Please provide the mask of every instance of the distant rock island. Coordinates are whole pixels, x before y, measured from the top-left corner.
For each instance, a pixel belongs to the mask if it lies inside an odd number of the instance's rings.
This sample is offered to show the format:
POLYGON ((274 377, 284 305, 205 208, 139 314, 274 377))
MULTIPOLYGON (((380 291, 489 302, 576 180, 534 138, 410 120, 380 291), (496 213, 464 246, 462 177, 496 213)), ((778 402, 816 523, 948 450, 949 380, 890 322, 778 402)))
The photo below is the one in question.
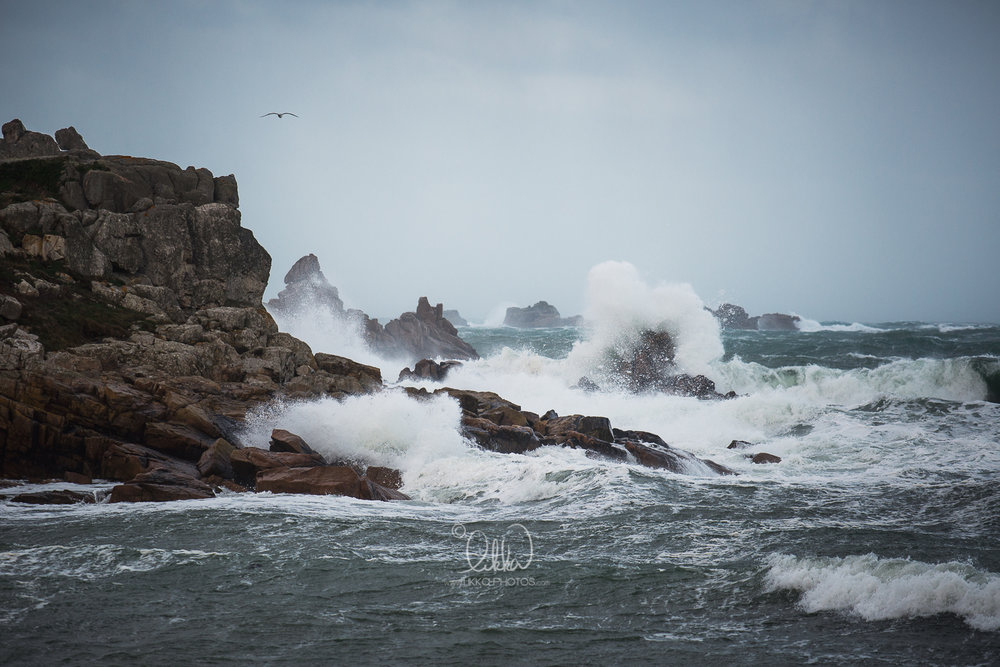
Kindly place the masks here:
POLYGON ((770 313, 751 317, 743 307, 725 302, 715 310, 708 309, 719 321, 723 328, 732 329, 770 331, 793 331, 798 330, 798 323, 801 319, 797 316, 779 313, 770 313))
POLYGON ((458 310, 452 309, 443 311, 443 316, 456 327, 469 327, 469 322, 461 316, 458 310))
POLYGON ((556 307, 544 301, 540 301, 535 304, 526 308, 514 307, 507 308, 503 325, 518 328, 551 328, 575 326, 580 326, 584 320, 580 315, 567 318, 562 318, 556 307))

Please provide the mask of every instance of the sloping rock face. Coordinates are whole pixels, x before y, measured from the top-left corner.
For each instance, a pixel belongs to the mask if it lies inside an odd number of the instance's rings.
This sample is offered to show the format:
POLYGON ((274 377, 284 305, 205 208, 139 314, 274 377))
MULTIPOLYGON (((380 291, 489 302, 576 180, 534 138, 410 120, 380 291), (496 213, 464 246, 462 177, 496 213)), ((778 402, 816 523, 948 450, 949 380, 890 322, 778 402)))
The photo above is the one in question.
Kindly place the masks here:
POLYGON ((248 410, 277 398, 339 397, 382 389, 381 371, 340 357, 313 354, 308 345, 279 330, 261 302, 271 258, 241 224, 234 178, 215 178, 207 171, 151 160, 118 156, 95 157, 75 130, 60 131, 58 144, 37 138, 18 121, 6 124, 0 162, 0 301, 16 300, 21 307, 3 310, 12 323, 0 326, 0 478, 62 477, 68 474, 135 482, 115 495, 115 500, 152 500, 211 495, 212 483, 230 485, 232 452, 240 451, 239 428, 248 410))
POLYGON ((285 287, 275 298, 268 301, 267 306, 270 311, 279 314, 293 314, 307 309, 326 308, 336 315, 341 316, 345 314, 343 302, 336 287, 332 286, 321 271, 318 258, 312 253, 301 258, 293 265, 284 278, 285 287))
POLYGON ((570 326, 579 326, 582 322, 582 317, 578 316, 567 318, 562 318, 556 307, 549 304, 545 301, 540 301, 527 308, 511 307, 507 308, 504 322, 505 326, 520 328, 550 328, 570 326))

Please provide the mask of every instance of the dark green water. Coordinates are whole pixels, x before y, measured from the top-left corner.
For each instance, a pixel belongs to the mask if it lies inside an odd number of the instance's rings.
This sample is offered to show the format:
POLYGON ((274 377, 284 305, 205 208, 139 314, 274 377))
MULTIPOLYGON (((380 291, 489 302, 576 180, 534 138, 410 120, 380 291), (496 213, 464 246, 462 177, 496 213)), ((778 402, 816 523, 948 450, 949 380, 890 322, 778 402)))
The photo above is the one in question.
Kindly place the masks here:
POLYGON ((531 458, 488 455, 456 444, 430 451, 451 437, 436 415, 404 415, 400 432, 416 434, 406 451, 391 429, 395 399, 287 410, 281 419, 323 422, 323 428, 401 466, 412 502, 384 504, 323 497, 248 495, 155 505, 85 505, 49 508, 0 503, 0 662, 7 664, 357 663, 490 664, 678 663, 683 664, 997 664, 1000 650, 1000 406, 983 401, 986 385, 975 365, 997 359, 999 329, 945 331, 908 325, 903 333, 832 331, 783 334, 727 333, 717 381, 739 383, 743 398, 721 403, 658 397, 583 396, 553 381, 577 334, 532 332, 514 347, 547 346, 542 359, 500 353, 463 369, 454 384, 493 381, 529 404, 539 394, 554 404, 577 401, 585 413, 609 414, 616 423, 641 414, 672 443, 738 468, 739 478, 685 476, 587 459, 570 450, 541 450, 531 458), (735 427, 753 435, 755 446, 782 455, 782 464, 756 467, 717 443, 735 427), (495 540, 510 558, 487 559, 469 571, 495 540), (378 436, 357 435, 368 421, 381 424, 378 436))

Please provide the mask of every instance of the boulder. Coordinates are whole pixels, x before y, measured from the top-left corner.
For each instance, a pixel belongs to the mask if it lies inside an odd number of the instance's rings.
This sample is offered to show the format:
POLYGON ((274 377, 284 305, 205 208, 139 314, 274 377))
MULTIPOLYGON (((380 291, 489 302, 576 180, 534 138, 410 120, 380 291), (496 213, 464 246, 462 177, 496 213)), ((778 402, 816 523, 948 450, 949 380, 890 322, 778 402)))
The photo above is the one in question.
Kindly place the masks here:
POLYGON ((299 436, 282 429, 274 429, 271 434, 270 447, 270 452, 288 452, 309 455, 316 455, 317 453, 299 436))
POLYGON ((17 299, 11 296, 0 294, 0 318, 10 321, 16 320, 20 317, 22 310, 22 305, 17 299))
POLYGON ((57 143, 51 136, 36 132, 28 131, 19 119, 14 119, 2 125, 3 140, 0 144, 0 160, 19 158, 37 157, 58 155, 60 151, 57 143))
POLYGON ((56 131, 54 137, 60 149, 65 151, 78 150, 90 150, 88 146, 79 133, 74 127, 70 126, 56 131))
POLYGON ((231 480, 235 477, 230 457, 236 448, 225 439, 219 438, 203 452, 197 463, 198 474, 203 478, 215 476, 225 480, 231 480))
POLYGON ((407 367, 403 369, 400 373, 397 381, 430 379, 436 381, 443 381, 450 368, 459 367, 463 364, 458 361, 444 361, 439 363, 429 359, 424 359, 417 362, 412 371, 407 367))
POLYGON ((394 490, 399 490, 402 486, 402 476, 400 471, 396 469, 380 466, 369 466, 366 470, 364 476, 373 482, 381 486, 394 490))
POLYGON ((247 447, 232 452, 230 456, 230 462, 233 472, 233 480, 237 483, 248 488, 254 489, 259 472, 278 468, 305 467, 326 466, 326 461, 320 454, 303 454, 288 452, 273 452, 253 447, 247 447))
POLYGON ((59 504, 94 503, 98 501, 98 494, 61 489, 47 491, 31 492, 17 495, 10 499, 14 502, 30 504, 44 505, 59 504))
POLYGON ((778 456, 764 452, 759 452, 750 457, 753 464, 759 464, 780 463, 782 459, 778 456))
POLYGON ((273 468, 260 471, 256 478, 256 488, 258 492, 269 491, 273 493, 295 493, 321 495, 342 495, 357 498, 363 498, 369 494, 366 487, 363 494, 361 478, 353 468, 346 466, 324 466, 320 467, 291 467, 273 468))
POLYGON ((127 502, 161 502, 179 500, 214 498, 214 493, 209 485, 195 478, 169 469, 157 468, 141 474, 124 484, 116 486, 112 489, 110 503, 127 502))

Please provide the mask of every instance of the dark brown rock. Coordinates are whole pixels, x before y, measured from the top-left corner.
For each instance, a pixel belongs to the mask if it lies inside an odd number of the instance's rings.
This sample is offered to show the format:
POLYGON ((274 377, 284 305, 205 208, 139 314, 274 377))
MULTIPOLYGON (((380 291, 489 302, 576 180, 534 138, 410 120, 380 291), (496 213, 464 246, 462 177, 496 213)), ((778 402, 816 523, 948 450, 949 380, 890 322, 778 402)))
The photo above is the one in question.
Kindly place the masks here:
POLYGON ((570 415, 562 417, 558 417, 544 421, 545 435, 557 437, 566 433, 573 432, 608 442, 613 442, 615 437, 611 427, 610 420, 604 417, 593 417, 578 415, 570 415))
POLYGON ((387 467, 379 466, 369 466, 366 470, 364 476, 373 482, 381 486, 394 490, 399 490, 402 486, 402 476, 399 470, 387 467))
POLYGON ((397 381, 428 379, 436 381, 442 381, 445 377, 450 369, 456 367, 460 367, 462 363, 454 360, 439 362, 428 359, 424 359, 417 362, 414 366, 413 372, 408 368, 403 369, 400 373, 397 381))
POLYGON ((215 439, 185 424, 178 424, 166 422, 151 422, 146 425, 144 442, 149 448, 186 460, 197 462, 208 448, 212 445, 215 439))
POLYGON ((780 463, 782 459, 778 456, 764 452, 755 453, 751 458, 753 464, 759 464, 780 463))
POLYGON ((318 454, 299 436, 282 429, 274 429, 271 434, 270 447, 270 452, 287 452, 310 455, 318 454))
POLYGON ((382 501, 410 500, 409 496, 397 490, 379 484, 366 477, 361 477, 361 483, 362 487, 361 492, 361 497, 367 499, 382 501))
POLYGON ((357 380, 365 391, 376 391, 382 387, 382 378, 380 369, 353 361, 347 358, 325 353, 316 353, 315 360, 318 368, 333 375, 349 377, 357 380))
POLYGON ((278 468, 303 467, 326 466, 326 461, 318 454, 309 455, 286 452, 272 452, 253 447, 248 447, 231 452, 230 461, 233 471, 233 480, 237 483, 248 488, 255 488, 258 474, 262 471, 278 468))
POLYGON ((162 502, 180 500, 212 498, 214 494, 210 486, 192 476, 186 475, 170 469, 157 468, 137 476, 128 482, 114 487, 111 493, 110 502, 162 502))
MULTIPOLYGON (((293 467, 273 468, 260 471, 256 479, 256 488, 258 492, 269 491, 273 493, 290 493, 324 495, 342 495, 357 498, 364 498, 361 478, 355 470, 346 466, 323 466, 321 467, 293 467)), ((369 491, 365 488, 365 494, 369 491)))
POLYGON ((740 440, 732 440, 730 444, 727 447, 727 449, 746 449, 752 447, 752 443, 746 441, 740 440))
POLYGON ((219 438, 204 451, 197 464, 199 475, 204 478, 216 476, 226 480, 232 480, 234 476, 231 460, 231 455, 237 449, 225 439, 219 438))
POLYGON ((64 480, 71 483, 80 484, 92 484, 93 480, 92 476, 88 474, 83 474, 70 471, 66 471, 64 474, 64 480))
POLYGON ((462 432, 465 437, 474 442, 483 449, 499 453, 512 454, 521 454, 539 448, 544 444, 534 430, 525 426, 500 426, 486 419, 473 417, 467 415, 462 417, 462 432))
POLYGON ((147 447, 129 443, 116 443, 108 446, 103 455, 101 463, 101 477, 108 479, 128 481, 143 473, 156 469, 171 469, 180 474, 192 477, 198 477, 197 468, 191 463, 177 459, 147 447))
POLYGON ((34 492, 16 495, 12 498, 12 502, 43 505, 60 504, 93 503, 97 502, 97 496, 93 493, 89 493, 66 490, 52 490, 46 491, 34 492))

